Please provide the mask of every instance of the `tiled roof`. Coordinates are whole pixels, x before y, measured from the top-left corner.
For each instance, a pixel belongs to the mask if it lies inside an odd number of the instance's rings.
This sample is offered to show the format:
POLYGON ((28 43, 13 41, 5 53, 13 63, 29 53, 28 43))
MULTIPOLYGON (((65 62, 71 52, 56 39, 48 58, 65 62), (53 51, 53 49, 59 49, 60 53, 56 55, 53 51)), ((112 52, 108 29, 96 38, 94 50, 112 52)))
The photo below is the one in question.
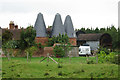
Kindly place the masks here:
POLYGON ((101 33, 97 34, 79 34, 77 40, 81 40, 90 41, 96 41, 100 40, 100 38, 103 34, 104 33, 101 33))

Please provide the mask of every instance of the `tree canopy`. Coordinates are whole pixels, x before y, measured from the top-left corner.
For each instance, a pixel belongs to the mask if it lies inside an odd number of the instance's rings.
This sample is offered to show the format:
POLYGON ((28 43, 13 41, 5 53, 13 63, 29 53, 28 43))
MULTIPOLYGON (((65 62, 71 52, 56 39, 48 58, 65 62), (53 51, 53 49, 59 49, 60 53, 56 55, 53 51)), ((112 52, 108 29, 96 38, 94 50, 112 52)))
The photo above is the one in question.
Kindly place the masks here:
POLYGON ((36 31, 34 30, 32 26, 31 26, 27 27, 28 28, 24 31, 25 30, 22 30, 20 38, 20 48, 24 50, 25 49, 34 45, 35 44, 34 40, 36 35, 36 31))

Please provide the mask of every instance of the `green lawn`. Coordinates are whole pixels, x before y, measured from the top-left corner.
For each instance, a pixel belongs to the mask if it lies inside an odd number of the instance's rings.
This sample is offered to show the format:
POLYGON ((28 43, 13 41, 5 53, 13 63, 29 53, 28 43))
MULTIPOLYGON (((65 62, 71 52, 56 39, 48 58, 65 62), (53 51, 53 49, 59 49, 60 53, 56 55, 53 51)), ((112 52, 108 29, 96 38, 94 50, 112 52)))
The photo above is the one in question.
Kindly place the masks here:
MULTIPOLYGON (((36 58, 32 58, 31 62, 27 62, 26 58, 11 58, 10 62, 9 60, 8 62, 7 58, 2 58, 2 77, 5 78, 92 78, 90 77, 97 78, 117 78, 118 76, 118 65, 114 64, 110 64, 106 63, 102 64, 87 64, 86 59, 86 57, 75 57, 71 58, 71 62, 70 63, 69 58, 62 58, 58 61, 58 59, 56 58, 52 58, 55 59, 57 62, 60 62, 60 66, 52 61, 50 60, 48 64, 47 59, 40 63, 40 60, 44 59, 42 58, 44 57, 38 58, 38 57, 36 58)), ((89 57, 89 60, 93 60, 95 62, 96 58, 94 57, 89 57)))

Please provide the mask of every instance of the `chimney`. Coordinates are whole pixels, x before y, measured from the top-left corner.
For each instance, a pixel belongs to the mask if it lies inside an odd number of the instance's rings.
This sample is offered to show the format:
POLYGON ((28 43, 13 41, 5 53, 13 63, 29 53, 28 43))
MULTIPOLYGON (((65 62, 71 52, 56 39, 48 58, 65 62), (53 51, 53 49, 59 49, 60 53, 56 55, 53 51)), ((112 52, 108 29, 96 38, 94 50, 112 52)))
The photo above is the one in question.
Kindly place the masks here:
POLYGON ((10 21, 9 25, 9 29, 14 29, 14 21, 10 21))
POLYGON ((18 25, 13 26, 16 28, 14 29, 18 29, 18 25))

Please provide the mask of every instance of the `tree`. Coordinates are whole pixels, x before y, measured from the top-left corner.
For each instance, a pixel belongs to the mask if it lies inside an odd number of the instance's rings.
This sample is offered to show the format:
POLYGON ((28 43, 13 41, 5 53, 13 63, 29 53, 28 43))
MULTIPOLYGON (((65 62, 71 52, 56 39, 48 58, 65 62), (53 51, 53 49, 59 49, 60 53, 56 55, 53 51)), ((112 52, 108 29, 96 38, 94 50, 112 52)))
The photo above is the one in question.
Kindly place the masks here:
POLYGON ((57 57, 64 57, 65 53, 65 52, 62 46, 55 46, 53 50, 54 51, 54 55, 57 57))
POLYGON ((88 27, 86 30, 86 33, 91 33, 91 31, 88 27))
POLYGON ((100 33, 105 33, 106 31, 106 29, 104 28, 100 28, 100 33))
POLYGON ((107 28, 107 31, 106 32, 110 34, 112 38, 112 47, 113 49, 117 48, 118 37, 118 33, 116 28, 112 25, 111 27, 107 28))
POLYGON ((12 55, 14 51, 13 49, 15 49, 15 46, 13 45, 13 41, 9 41, 7 42, 2 45, 2 49, 5 55, 8 59, 9 62, 10 58, 12 55))
POLYGON ((30 61, 31 63, 32 54, 33 56, 34 50, 35 52, 38 48, 34 46, 30 47, 25 50, 25 52, 27 56, 27 61, 31 60, 30 61))
POLYGON ((72 48, 70 47, 71 45, 69 41, 69 36, 68 38, 67 34, 63 35, 59 34, 59 36, 55 37, 54 36, 52 40, 51 38, 53 45, 55 43, 59 43, 60 45, 59 46, 57 45, 55 46, 53 52, 54 50, 55 56, 57 56, 55 55, 62 57, 66 54, 64 53, 66 53, 72 48), (54 40, 56 41, 53 41, 54 40), (58 53, 58 51, 59 51, 59 52, 58 53))
POLYGON ((32 28, 34 27, 30 26, 29 27, 28 26, 26 30, 22 30, 20 37, 20 46, 21 50, 25 50, 25 49, 30 47, 34 45, 35 44, 34 39, 35 41, 36 31, 32 28))
POLYGON ((82 27, 80 30, 85 32, 85 28, 82 27))
POLYGON ((2 44, 6 43, 7 41, 12 40, 12 38, 13 34, 8 30, 4 30, 6 31, 2 34, 2 44))
POLYGON ((99 30, 97 26, 96 29, 94 31, 95 33, 99 33, 99 30))

